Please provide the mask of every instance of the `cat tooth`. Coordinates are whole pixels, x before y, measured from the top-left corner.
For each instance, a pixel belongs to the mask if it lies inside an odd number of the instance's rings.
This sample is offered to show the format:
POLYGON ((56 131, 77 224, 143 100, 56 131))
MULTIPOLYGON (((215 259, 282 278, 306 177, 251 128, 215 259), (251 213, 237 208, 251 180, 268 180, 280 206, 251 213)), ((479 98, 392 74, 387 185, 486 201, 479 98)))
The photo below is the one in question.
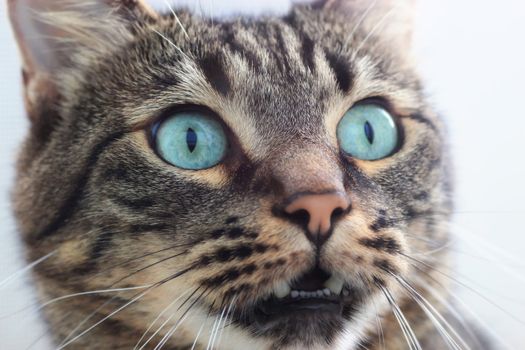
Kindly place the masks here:
POLYGON ((335 276, 331 276, 325 283, 324 286, 328 288, 330 291, 336 295, 340 295, 341 292, 343 288, 344 282, 341 278, 335 276))
POLYGON ((307 292, 304 291, 300 291, 299 294, 301 298, 305 298, 307 296, 307 292))
POLYGON ((292 292, 291 290, 290 296, 293 298, 298 298, 299 296, 299 291, 293 290, 292 292))
POLYGON ((289 284, 289 283, 282 281, 284 282, 280 282, 275 286, 274 291, 275 294, 277 298, 281 299, 285 297, 289 294, 290 294, 291 288, 289 284))
POLYGON ((322 290, 318 290, 317 292, 316 290, 317 297, 323 297, 324 295, 323 291, 322 290))
POLYGON ((346 289, 345 288, 342 292, 343 296, 349 296, 350 294, 350 292, 346 289))
POLYGON ((331 293, 330 289, 326 288, 321 291, 323 292, 325 296, 330 296, 331 294, 331 293))

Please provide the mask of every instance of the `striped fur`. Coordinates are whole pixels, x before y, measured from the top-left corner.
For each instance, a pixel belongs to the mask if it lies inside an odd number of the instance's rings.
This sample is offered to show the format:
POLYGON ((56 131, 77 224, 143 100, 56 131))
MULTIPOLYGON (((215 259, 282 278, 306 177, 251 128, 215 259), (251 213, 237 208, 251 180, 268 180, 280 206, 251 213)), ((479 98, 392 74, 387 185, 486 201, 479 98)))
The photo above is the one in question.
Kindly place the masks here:
MULTIPOLYGON (((42 311, 56 343, 75 349, 132 349, 147 330, 148 348, 153 348, 183 319, 165 346, 171 349, 190 349, 198 334, 197 348, 206 350, 214 323, 225 310, 233 311, 217 349, 379 349, 383 338, 389 349, 405 349, 406 343, 383 292, 386 287, 403 310, 422 346, 434 349, 448 348, 429 318, 404 290, 394 274, 407 281, 446 315, 446 310, 425 289, 431 285, 447 298, 448 284, 438 270, 449 266, 447 225, 452 206, 450 172, 442 122, 427 102, 409 52, 410 14, 387 0, 379 0, 376 7, 365 6, 368 2, 343 0, 296 6, 287 16, 215 21, 183 11, 156 15, 136 1, 86 1, 96 16, 86 16, 86 11, 59 1, 46 15, 44 28, 60 40, 47 42, 50 57, 40 57, 21 22, 17 0, 10 0, 12 17, 23 52, 28 112, 33 122, 19 160, 14 202, 20 231, 27 248, 28 259, 33 260, 55 250, 56 254, 35 268, 34 280, 42 302, 74 293, 122 288, 133 289, 71 297, 48 305, 42 311), (282 218, 273 210, 285 195, 282 184, 312 192, 327 179, 338 180, 352 199, 352 210, 338 224, 318 261, 323 267, 344 277, 356 290, 355 304, 347 306, 341 318, 284 324, 262 329, 250 321, 250 307, 270 292, 278 280, 294 278, 315 265, 315 250, 297 225, 282 218), (220 166, 197 172, 166 166, 151 149, 147 135, 152 123, 176 105, 202 105, 220 115, 232 139, 232 151, 220 166), (394 156, 374 163, 352 159, 339 152, 334 129, 342 116, 356 101, 379 98, 397 117, 404 134, 403 144, 394 156), (382 337, 376 327, 376 314, 383 324, 382 337), (160 314, 153 328, 147 329, 160 314), (60 64, 44 65, 51 60, 60 64)), ((459 324, 456 330, 472 345, 477 341, 459 324)))

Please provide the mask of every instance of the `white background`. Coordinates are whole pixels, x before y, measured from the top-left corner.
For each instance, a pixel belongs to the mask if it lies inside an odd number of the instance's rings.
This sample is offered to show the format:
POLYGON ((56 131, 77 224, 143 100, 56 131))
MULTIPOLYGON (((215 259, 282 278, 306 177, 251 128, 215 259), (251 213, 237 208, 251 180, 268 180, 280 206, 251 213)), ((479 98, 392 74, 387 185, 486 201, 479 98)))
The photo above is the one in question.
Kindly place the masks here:
MULTIPOLYGON (((458 237, 458 265, 460 269, 459 279, 470 287, 459 290, 462 300, 466 301, 474 314, 485 322, 489 331, 502 340, 508 348, 521 349, 525 347, 524 323, 520 322, 525 319, 525 231, 522 226, 525 213, 525 169, 523 153, 525 149, 525 92, 523 86, 525 79, 525 3, 518 0, 485 1, 481 0, 420 0, 417 34, 417 47, 423 72, 436 105, 446 118, 451 136, 451 145, 456 165, 457 203, 454 230, 458 237)), ((19 257, 20 253, 10 212, 8 196, 13 176, 14 159, 17 148, 27 128, 21 101, 18 56, 8 24, 5 8, 6 1, 1 1, 0 10, 0 282, 24 266, 19 257)), ((44 332, 33 313, 26 312, 4 317, 8 313, 31 304, 29 289, 22 279, 0 288, 0 349, 24 349, 33 344, 31 349, 51 349, 44 339, 39 339, 44 332)), ((195 5, 196 1, 186 0, 187 4, 199 11, 212 12, 216 15, 230 12, 232 8, 237 12, 252 12, 259 9, 286 9, 286 1, 259 1, 259 6, 251 1, 202 0, 202 6, 195 5)))

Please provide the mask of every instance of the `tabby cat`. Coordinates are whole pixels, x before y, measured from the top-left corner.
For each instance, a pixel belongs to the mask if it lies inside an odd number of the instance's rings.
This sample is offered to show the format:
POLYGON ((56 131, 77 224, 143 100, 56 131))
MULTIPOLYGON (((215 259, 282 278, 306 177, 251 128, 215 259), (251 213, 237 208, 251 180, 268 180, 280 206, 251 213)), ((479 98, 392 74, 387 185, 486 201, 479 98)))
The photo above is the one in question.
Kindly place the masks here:
POLYGON ((491 348, 478 331, 448 306, 450 286, 442 271, 450 266, 447 226, 452 208, 450 171, 442 122, 427 101, 410 52, 414 5, 411 0, 330 0, 295 5, 286 16, 210 19, 180 8, 158 14, 140 0, 8 0, 10 15, 22 54, 26 109, 32 125, 19 158, 14 207, 29 262, 40 259, 33 272, 43 317, 58 349, 482 349, 491 348))

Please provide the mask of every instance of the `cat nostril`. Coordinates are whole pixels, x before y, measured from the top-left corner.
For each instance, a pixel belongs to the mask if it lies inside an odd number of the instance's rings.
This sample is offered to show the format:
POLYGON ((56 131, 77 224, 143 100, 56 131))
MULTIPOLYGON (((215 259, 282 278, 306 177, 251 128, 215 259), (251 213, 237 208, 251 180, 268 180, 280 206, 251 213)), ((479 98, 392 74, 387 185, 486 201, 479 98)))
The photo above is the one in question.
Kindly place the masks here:
POLYGON ((345 212, 347 211, 342 209, 344 208, 338 207, 332 213, 331 218, 331 222, 333 222, 340 218, 345 212))
POLYGON ((332 223, 340 218, 347 212, 350 207, 350 200, 346 195, 338 192, 333 193, 313 194, 302 194, 294 196, 295 198, 286 206, 284 210, 290 220, 299 224, 305 227, 307 238, 319 246, 324 244, 332 232, 332 223))
POLYGON ((287 217, 293 222, 307 229, 308 223, 310 219, 310 215, 307 210, 301 209, 289 214, 287 214, 287 217))

